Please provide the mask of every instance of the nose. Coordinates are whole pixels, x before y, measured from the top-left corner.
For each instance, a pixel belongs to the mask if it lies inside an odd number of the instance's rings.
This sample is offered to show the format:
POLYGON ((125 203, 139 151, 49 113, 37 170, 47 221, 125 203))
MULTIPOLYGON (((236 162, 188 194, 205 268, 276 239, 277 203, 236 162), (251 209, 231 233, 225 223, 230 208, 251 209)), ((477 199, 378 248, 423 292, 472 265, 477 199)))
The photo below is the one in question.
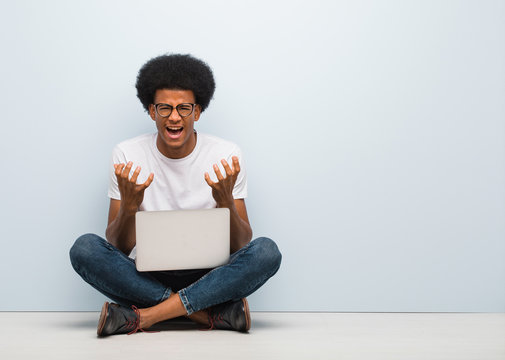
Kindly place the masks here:
POLYGON ((178 122, 183 119, 182 118, 179 114, 176 108, 173 108, 173 109, 169 117, 168 118, 169 121, 174 122, 178 122))

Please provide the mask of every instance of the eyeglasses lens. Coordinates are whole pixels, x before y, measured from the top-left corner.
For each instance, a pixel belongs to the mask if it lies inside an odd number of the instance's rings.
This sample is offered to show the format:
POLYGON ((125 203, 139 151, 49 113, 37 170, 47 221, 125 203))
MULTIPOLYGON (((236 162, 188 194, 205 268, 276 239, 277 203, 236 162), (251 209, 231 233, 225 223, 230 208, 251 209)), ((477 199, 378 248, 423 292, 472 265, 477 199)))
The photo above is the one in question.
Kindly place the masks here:
POLYGON ((157 111, 159 115, 163 117, 169 117, 173 109, 171 106, 163 105, 161 105, 157 107, 157 111))
POLYGON ((189 116, 192 112, 193 108, 192 104, 181 104, 177 106, 177 110, 180 116, 185 117, 185 116, 189 116))

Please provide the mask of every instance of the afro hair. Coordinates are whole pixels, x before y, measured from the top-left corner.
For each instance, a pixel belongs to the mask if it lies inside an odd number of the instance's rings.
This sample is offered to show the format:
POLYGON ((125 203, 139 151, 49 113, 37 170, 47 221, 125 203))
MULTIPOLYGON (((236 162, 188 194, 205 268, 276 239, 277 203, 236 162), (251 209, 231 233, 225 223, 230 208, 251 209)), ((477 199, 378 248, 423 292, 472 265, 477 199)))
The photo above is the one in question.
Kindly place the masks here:
POLYGON ((202 112, 207 108, 213 96, 215 88, 215 83, 212 71, 206 63, 188 54, 171 54, 167 55, 163 55, 150 59, 139 71, 136 82, 137 96, 141 102, 146 111, 148 111, 149 105, 153 103, 156 90, 161 89, 170 89, 189 90, 193 91, 196 103, 200 105, 202 112))

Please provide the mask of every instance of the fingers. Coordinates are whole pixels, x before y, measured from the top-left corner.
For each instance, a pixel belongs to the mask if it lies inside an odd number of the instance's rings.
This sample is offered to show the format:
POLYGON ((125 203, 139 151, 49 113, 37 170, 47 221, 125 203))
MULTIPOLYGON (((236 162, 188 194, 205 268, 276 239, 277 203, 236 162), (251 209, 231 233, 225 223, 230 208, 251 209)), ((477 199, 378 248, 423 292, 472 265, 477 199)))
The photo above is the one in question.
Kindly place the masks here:
POLYGON ((210 175, 206 172, 205 171, 204 177, 206 181, 209 186, 213 187, 215 183, 210 179, 210 175))
MULTIPOLYGON (((113 164, 115 171, 114 169, 115 174, 119 181, 127 181, 133 184, 137 184, 138 177, 141 171, 141 167, 139 166, 136 167, 130 179, 129 176, 130 172, 133 166, 133 162, 129 162, 125 165, 125 163, 113 164)), ((154 176, 152 172, 146 181, 142 185, 145 189, 152 183, 154 176)))
MULTIPOLYGON (((236 176, 240 171, 240 167, 238 157, 234 156, 232 158, 233 166, 233 170, 225 159, 221 159, 221 163, 225 171, 227 178, 234 176, 236 176)), ((219 182, 225 180, 217 164, 213 164, 213 168, 219 182)), ((212 187, 211 183, 214 184, 213 182, 209 183, 210 177, 206 172, 205 178, 207 182, 212 187)))
POLYGON ((141 185, 143 189, 146 189, 153 181, 154 177, 154 173, 150 173, 150 174, 147 180, 141 185))
POLYGON ((139 166, 137 166, 130 180, 129 181, 135 184, 137 180, 139 174, 141 170, 141 167, 139 166))
POLYGON ((227 175, 227 176, 231 176, 235 174, 233 172, 232 170, 228 164, 223 158, 221 161, 221 162, 224 168, 227 175))
POLYGON ((214 164, 213 167, 213 168, 218 180, 220 181, 224 180, 224 178, 218 166, 216 165, 218 164, 214 164))
POLYGON ((240 170, 239 160, 237 156, 233 156, 232 159, 233 169, 236 175, 237 174, 241 171, 240 170))
POLYGON ((124 169, 125 164, 121 163, 119 164, 114 164, 115 172, 116 177, 119 178, 121 174, 123 167, 124 169))
POLYGON ((121 175, 120 175, 122 179, 127 180, 133 164, 130 160, 130 162, 128 162, 126 166, 121 173, 121 175))

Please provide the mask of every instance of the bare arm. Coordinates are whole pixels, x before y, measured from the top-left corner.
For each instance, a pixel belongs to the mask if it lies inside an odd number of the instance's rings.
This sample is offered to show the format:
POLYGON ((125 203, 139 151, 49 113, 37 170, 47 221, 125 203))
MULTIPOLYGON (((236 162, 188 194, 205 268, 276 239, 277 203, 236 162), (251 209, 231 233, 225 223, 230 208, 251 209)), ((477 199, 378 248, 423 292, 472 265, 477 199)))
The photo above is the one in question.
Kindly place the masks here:
POLYGON ((252 237, 252 230, 248 219, 247 212, 244 199, 235 199, 233 203, 228 206, 217 206, 220 207, 228 207, 230 210, 230 252, 233 253, 240 249, 248 243, 249 243, 252 237))
POLYGON ((106 231, 106 237, 109 243, 113 245, 128 256, 131 252, 136 243, 135 232, 135 213, 128 213, 123 209, 121 207, 121 200, 111 199, 110 203, 108 221, 108 225, 106 231))
POLYGON ((129 255, 136 243, 135 234, 135 214, 143 200, 144 192, 147 187, 152 183, 154 175, 152 172, 144 184, 136 184, 141 168, 137 167, 130 179, 128 177, 133 164, 130 161, 126 166, 123 164, 115 164, 115 174, 118 181, 118 185, 121 196, 121 200, 111 199, 109 210, 108 223, 106 231, 106 237, 109 242, 125 254, 129 255))
POLYGON ((209 174, 205 172, 205 180, 212 189, 212 194, 217 203, 217 207, 223 208, 225 207, 230 209, 230 249, 231 253, 235 252, 250 242, 252 235, 252 230, 249 223, 244 199, 233 199, 232 191, 238 174, 240 170, 238 159, 235 155, 232 159, 233 163, 233 170, 224 159, 221 162, 226 172, 227 178, 223 177, 217 165, 213 166, 219 182, 214 183, 210 178, 209 174))

